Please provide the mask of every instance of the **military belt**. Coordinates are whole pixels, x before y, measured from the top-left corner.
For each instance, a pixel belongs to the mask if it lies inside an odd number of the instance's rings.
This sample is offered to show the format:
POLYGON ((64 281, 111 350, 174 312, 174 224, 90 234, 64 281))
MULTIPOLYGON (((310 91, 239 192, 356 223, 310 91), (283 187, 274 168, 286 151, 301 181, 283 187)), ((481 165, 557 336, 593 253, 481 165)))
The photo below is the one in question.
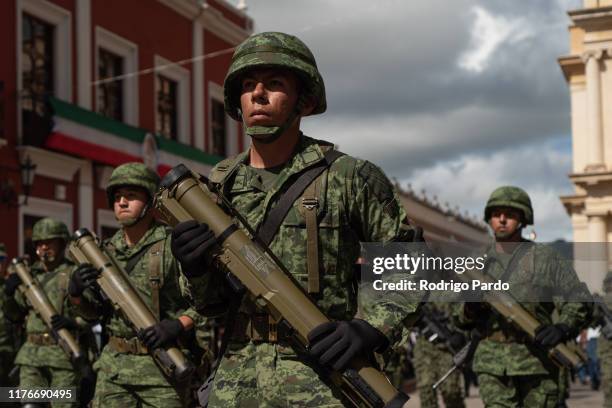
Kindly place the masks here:
POLYGON ((55 339, 48 333, 32 333, 27 335, 27 341, 35 345, 44 346, 52 345, 56 345, 57 343, 55 339))
POLYGON ((502 330, 498 330, 489 334, 486 338, 488 340, 500 343, 518 343, 523 344, 529 342, 530 340, 529 336, 525 333, 521 332, 510 332, 502 330))
POLYGON ((126 353, 139 355, 143 355, 148 354, 148 349, 136 338, 127 339, 122 337, 110 336, 108 343, 108 346, 114 351, 120 353, 126 353))
POLYGON ((283 325, 279 325, 277 321, 269 313, 255 313, 251 315, 239 314, 235 320, 231 338, 236 341, 247 341, 273 343, 289 343, 292 334, 290 330, 283 325))

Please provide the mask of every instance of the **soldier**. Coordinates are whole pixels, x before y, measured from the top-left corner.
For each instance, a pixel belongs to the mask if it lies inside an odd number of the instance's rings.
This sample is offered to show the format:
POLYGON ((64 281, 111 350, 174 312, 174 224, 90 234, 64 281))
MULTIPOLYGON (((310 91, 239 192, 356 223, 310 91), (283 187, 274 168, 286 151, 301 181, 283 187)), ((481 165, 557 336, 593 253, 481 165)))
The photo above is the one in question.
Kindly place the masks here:
POLYGON ((101 315, 105 316, 109 339, 94 367, 98 375, 93 403, 94 407, 152 406, 157 407, 181 407, 182 401, 187 404, 189 390, 181 389, 181 396, 164 376, 148 353, 148 349, 175 343, 179 340, 187 342, 194 336, 194 321, 199 319, 197 313, 190 309, 180 294, 178 279, 179 268, 170 251, 170 237, 168 228, 156 221, 151 210, 152 199, 158 186, 159 176, 141 163, 127 163, 116 168, 112 173, 106 191, 109 204, 122 228, 111 238, 102 243, 103 248, 115 258, 119 265, 124 268, 133 284, 160 322, 138 334, 120 317, 109 309, 101 300, 96 280, 99 273, 91 265, 83 264, 78 267, 71 281, 70 294, 84 316, 90 318, 101 315))
MULTIPOLYGON (((601 363, 601 385, 604 395, 604 408, 612 408, 612 339, 606 339, 604 335, 600 335, 598 339, 598 347, 599 359, 601 363)), ((604 300, 608 308, 612 310, 612 272, 608 272, 604 281, 604 300)))
MULTIPOLYGON (((15 362, 19 368, 19 389, 43 388, 72 388, 78 391, 81 372, 76 371, 69 357, 58 344, 43 321, 34 310, 30 308, 21 292, 16 291, 22 281, 16 273, 11 273, 5 284, 5 293, 8 297, 4 308, 7 315, 12 321, 17 321, 26 316, 26 341, 18 352, 15 362)), ((32 239, 39 260, 30 267, 33 278, 37 280, 50 301, 59 313, 52 318, 53 330, 68 329, 77 339, 79 328, 75 312, 68 298, 68 286, 74 265, 64 257, 64 251, 69 239, 69 234, 65 224, 52 218, 43 218, 33 226, 32 239)), ((52 406, 77 406, 77 403, 67 403, 55 402, 52 406)))
POLYGON ((588 293, 572 268, 557 252, 545 245, 517 245, 528 240, 522 239, 522 230, 527 225, 533 224, 533 211, 530 199, 526 192, 517 187, 505 186, 497 189, 492 193, 485 207, 485 220, 494 232, 495 242, 488 248, 485 272, 495 280, 502 279, 509 283, 512 293, 523 307, 539 320, 541 325, 537 330, 533 341, 524 333, 490 310, 485 303, 472 302, 464 304, 459 315, 459 322, 475 324, 482 330, 483 338, 476 349, 473 361, 473 370, 478 376, 481 397, 487 407, 551 407, 564 406, 566 395, 562 395, 559 385, 560 374, 559 369, 548 356, 547 349, 574 338, 582 327, 586 326, 590 317, 591 309, 588 303, 543 300, 542 288, 553 288, 558 296, 567 299, 571 293, 575 297, 584 294, 584 299, 588 298, 588 293), (552 314, 558 314, 555 324, 552 314), (521 299, 530 301, 521 303, 521 299))
MULTIPOLYGON (((416 342, 414 352, 414 364, 420 401, 422 408, 438 408, 438 400, 436 391, 432 388, 436 381, 442 377, 448 369, 453 366, 453 355, 458 352, 465 343, 465 336, 453 327, 449 327, 450 337, 446 339, 439 335, 432 342, 428 338, 432 333, 423 328, 416 342)), ((455 370, 439 387, 446 408, 464 408, 463 388, 461 378, 463 373, 459 370, 455 370)), ((444 324, 443 320, 450 320, 451 308, 449 303, 430 303, 425 306, 432 312, 441 317, 440 322, 444 324)))
POLYGON ((16 352, 16 325, 12 324, 6 317, 3 310, 6 299, 6 295, 4 292, 4 286, 7 269, 8 260, 5 243, 0 243, 0 386, 6 386, 13 385, 9 378, 9 374, 13 367, 14 359, 16 352))
MULTIPOLYGON (((354 356, 381 352, 401 334, 401 321, 415 312, 418 304, 393 294, 357 313, 357 289, 353 266, 360 254, 360 242, 411 241, 414 234, 393 186, 381 170, 369 162, 337 153, 330 143, 305 136, 300 130, 301 117, 322 113, 326 110, 324 84, 312 54, 305 44, 296 37, 281 33, 267 32, 252 36, 236 48, 224 85, 225 110, 234 119, 241 122, 252 141, 250 149, 215 166, 210 177, 263 240, 332 321, 316 328, 309 335, 310 357, 326 367, 342 370, 354 356), (296 200, 290 197, 290 187, 302 195, 296 200), (308 171, 319 168, 319 174, 308 171)), ((218 367, 208 407, 230 407, 343 406, 339 398, 297 354, 290 345, 290 334, 247 295, 242 300, 216 281, 221 275, 211 271, 211 252, 217 240, 206 224, 186 222, 177 225, 173 232, 172 249, 189 281, 186 293, 203 313, 213 313, 224 308, 231 310, 226 331, 226 352, 218 367)))

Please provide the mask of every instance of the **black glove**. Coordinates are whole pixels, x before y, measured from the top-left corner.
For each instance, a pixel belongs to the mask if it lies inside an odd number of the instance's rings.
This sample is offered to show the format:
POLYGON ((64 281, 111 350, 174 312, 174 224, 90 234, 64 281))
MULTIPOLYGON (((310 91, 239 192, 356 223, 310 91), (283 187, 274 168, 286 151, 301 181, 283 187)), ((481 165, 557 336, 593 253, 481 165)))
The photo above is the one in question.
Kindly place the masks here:
POLYGON ((207 224, 201 224, 194 220, 178 223, 173 230, 171 240, 171 250, 173 255, 181 264, 184 274, 188 277, 200 276, 206 272, 206 265, 210 265, 209 251, 217 242, 216 237, 207 224))
POLYGON ((380 332, 365 321, 360 319, 354 319, 350 321, 337 321, 324 323, 316 327, 308 334, 309 348, 310 355, 317 360, 321 365, 330 366, 337 371, 343 371, 354 357, 358 355, 365 355, 374 351, 383 351, 389 344, 387 338, 380 332))
POLYGON ((568 339, 570 335, 570 329, 566 324, 558 323, 560 324, 548 325, 542 325, 537 328, 535 332, 535 342, 540 345, 546 347, 553 347, 562 342, 568 339))
POLYGON ((448 342, 455 352, 458 352, 467 343, 466 338, 463 334, 459 332, 454 332, 456 333, 452 333, 448 340, 448 342))
POLYGON ((464 303, 464 312, 465 316, 469 319, 476 319, 483 322, 487 318, 491 311, 490 305, 486 302, 473 301, 469 301, 464 303))
POLYGON ((74 272, 69 283, 68 292, 70 296, 75 297, 81 296, 84 290, 88 288, 97 291, 99 288, 96 281, 101 272, 93 267, 91 264, 80 264, 74 272))
POLYGON ((17 273, 11 273, 5 282, 4 290, 6 295, 10 297, 12 297, 18 287, 22 282, 20 278, 17 273))
POLYGON ((74 330, 78 328, 76 321, 62 315, 53 315, 51 318, 52 327, 54 331, 58 331, 62 329, 74 330))
POLYGON ((145 329, 139 331, 138 337, 144 345, 145 344, 148 349, 152 350, 175 342, 178 337, 183 330, 183 324, 177 319, 165 319, 158 323, 145 329))

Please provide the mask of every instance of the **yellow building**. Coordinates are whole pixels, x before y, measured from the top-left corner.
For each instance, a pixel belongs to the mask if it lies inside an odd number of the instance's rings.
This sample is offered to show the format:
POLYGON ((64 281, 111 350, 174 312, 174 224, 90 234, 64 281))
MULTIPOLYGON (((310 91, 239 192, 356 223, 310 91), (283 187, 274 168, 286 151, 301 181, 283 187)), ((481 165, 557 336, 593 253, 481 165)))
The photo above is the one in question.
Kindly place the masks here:
POLYGON ((575 242, 606 243, 597 245, 579 245, 583 254, 574 253, 578 260, 577 269, 582 278, 592 290, 601 290, 602 282, 606 273, 609 269, 610 252, 607 244, 612 238, 612 148, 612 0, 583 0, 582 8, 568 12, 571 22, 569 29, 570 37, 570 54, 559 58, 559 63, 569 86, 571 106, 573 165, 569 177, 574 185, 574 194, 560 197, 571 219, 573 227, 573 238, 575 242))

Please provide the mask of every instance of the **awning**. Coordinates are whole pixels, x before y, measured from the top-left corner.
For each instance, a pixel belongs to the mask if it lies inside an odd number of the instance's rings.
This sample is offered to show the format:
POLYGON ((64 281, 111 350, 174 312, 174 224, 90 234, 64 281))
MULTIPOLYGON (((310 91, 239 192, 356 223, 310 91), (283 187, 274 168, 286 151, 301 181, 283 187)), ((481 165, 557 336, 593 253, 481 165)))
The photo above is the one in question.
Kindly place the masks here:
POLYGON ((202 174, 208 174, 209 170, 223 157, 208 154, 190 146, 155 135, 146 130, 128 125, 55 98, 50 98, 50 102, 53 112, 53 129, 45 142, 46 147, 113 166, 133 161, 148 162, 152 160, 157 163, 157 170, 160 175, 164 175, 171 168, 181 163, 202 174), (155 141, 153 145, 151 138, 155 141))

